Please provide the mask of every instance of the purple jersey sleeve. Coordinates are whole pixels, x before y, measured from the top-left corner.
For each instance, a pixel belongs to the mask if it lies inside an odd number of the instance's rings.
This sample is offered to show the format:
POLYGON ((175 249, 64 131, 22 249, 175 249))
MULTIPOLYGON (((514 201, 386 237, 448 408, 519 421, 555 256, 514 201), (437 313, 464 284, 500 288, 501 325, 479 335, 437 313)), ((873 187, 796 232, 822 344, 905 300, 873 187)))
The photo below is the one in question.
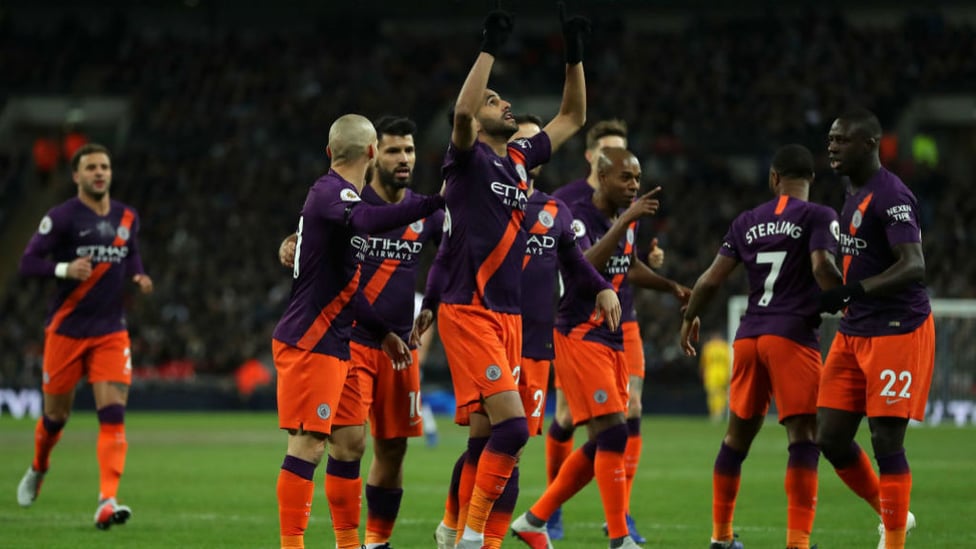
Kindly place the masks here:
MULTIPOLYGON (((49 258, 61 242, 65 240, 70 228, 69 223, 65 220, 55 225, 54 220, 57 216, 57 212, 52 210, 46 213, 40 222, 37 230, 32 236, 21 258, 19 269, 20 275, 40 277, 54 276, 57 261, 49 258)), ((64 256, 60 261, 71 261, 76 257, 64 256)))
POLYGON ((388 231, 426 217, 435 211, 444 207, 444 198, 439 195, 422 196, 413 194, 413 198, 407 199, 397 204, 374 205, 357 200, 350 202, 343 199, 343 220, 356 232, 368 234, 388 231))

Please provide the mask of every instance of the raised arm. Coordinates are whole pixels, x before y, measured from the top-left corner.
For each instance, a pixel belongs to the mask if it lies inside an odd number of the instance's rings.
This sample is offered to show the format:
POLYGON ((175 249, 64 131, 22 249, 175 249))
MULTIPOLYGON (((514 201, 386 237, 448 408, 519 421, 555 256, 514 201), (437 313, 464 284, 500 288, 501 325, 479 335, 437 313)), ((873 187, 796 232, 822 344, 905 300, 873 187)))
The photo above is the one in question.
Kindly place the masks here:
POLYGON ((545 126, 544 131, 549 135, 553 153, 557 150, 577 132, 586 123, 586 89, 583 65, 584 44, 590 32, 590 21, 581 16, 566 17, 564 4, 560 3, 560 18, 565 45, 566 67, 564 88, 559 113, 545 126))
POLYGON ((482 104, 494 60, 513 29, 513 17, 507 12, 497 10, 490 13, 485 20, 483 34, 482 50, 468 74, 463 84, 455 105, 451 142, 458 150, 469 150, 475 142, 477 135, 474 125, 475 115, 482 104))

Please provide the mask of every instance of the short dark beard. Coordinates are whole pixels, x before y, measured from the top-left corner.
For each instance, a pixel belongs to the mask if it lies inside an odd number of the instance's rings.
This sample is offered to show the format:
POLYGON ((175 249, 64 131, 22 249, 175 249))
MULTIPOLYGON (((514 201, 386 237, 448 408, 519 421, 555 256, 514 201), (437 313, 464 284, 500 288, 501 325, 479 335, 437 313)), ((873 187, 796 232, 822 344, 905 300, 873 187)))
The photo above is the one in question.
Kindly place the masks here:
POLYGON ((383 186, 396 191, 409 187, 412 182, 412 175, 405 180, 398 180, 393 171, 388 171, 384 170, 378 166, 375 167, 380 182, 383 186))

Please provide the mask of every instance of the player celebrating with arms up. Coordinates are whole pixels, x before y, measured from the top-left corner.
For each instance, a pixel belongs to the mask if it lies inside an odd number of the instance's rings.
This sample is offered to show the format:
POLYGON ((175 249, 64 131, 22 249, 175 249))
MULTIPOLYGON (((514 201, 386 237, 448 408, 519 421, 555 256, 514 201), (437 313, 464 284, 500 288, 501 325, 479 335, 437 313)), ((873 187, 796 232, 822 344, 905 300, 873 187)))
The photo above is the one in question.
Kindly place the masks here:
POLYGON ((448 217, 444 248, 448 268, 439 313, 440 333, 450 367, 460 414, 470 417, 472 440, 488 437, 474 471, 474 486, 458 547, 480 549, 484 541, 485 524, 494 502, 502 494, 528 436, 525 413, 513 374, 521 357, 521 273, 527 237, 522 227, 527 198, 528 170, 549 160, 550 155, 581 128, 585 121, 585 86, 582 62, 583 40, 590 26, 582 17, 563 18, 563 31, 566 42, 566 78, 560 111, 539 135, 509 144, 509 139, 518 129, 509 103, 486 86, 494 60, 513 28, 512 16, 497 10, 485 19, 482 49, 462 87, 455 106, 451 141, 444 163, 448 217))

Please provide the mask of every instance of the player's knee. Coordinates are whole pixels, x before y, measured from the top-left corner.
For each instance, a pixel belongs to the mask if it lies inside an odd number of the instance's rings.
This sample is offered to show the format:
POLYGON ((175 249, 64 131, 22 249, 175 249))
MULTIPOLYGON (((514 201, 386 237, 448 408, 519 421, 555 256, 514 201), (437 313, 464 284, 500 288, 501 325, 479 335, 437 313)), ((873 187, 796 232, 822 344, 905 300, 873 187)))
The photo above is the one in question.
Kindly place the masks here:
POLYGON ((828 431, 819 428, 816 434, 816 443, 824 457, 836 468, 842 468, 850 462, 852 454, 850 448, 850 441, 844 440, 840 437, 828 431))
POLYGON ((525 445, 529 438, 528 426, 526 418, 522 417, 516 417, 492 425, 491 430, 490 446, 497 451, 515 456, 525 445))
POLYGON ((903 450, 903 437, 896 433, 891 432, 885 429, 876 428, 872 430, 871 438, 872 448, 876 457, 883 456, 887 456, 899 452, 903 450))
POLYGON ((395 438, 393 439, 383 439, 374 441, 374 452, 376 460, 388 464, 394 464, 398 465, 402 463, 405 457, 407 450, 407 438, 395 438))
POLYGON ((629 432, 625 424, 615 424, 599 432, 596 436, 596 442, 598 450, 623 453, 626 448, 629 432))

